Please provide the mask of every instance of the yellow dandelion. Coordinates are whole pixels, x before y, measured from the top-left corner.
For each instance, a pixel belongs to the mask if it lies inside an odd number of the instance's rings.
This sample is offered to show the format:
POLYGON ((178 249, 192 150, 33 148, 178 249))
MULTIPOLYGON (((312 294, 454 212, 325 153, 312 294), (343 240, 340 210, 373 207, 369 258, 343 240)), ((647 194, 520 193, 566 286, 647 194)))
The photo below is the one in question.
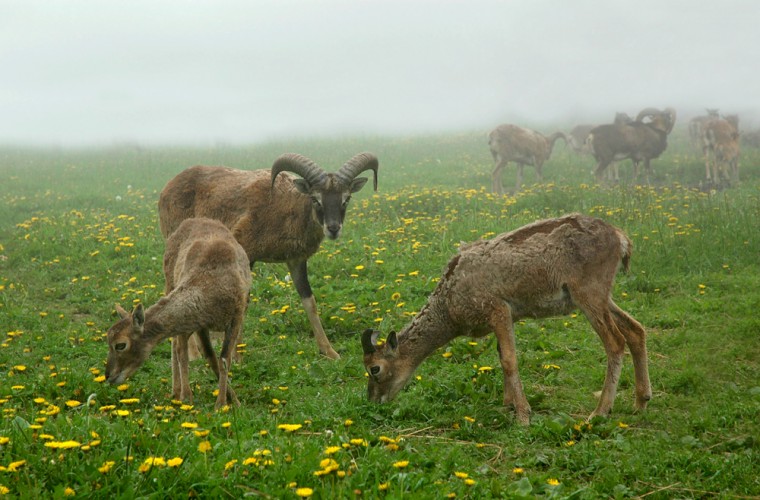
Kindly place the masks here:
POLYGON ((24 365, 16 365, 12 368, 16 371, 22 372, 26 370, 28 368, 24 365))
POLYGON ((409 465, 409 461, 407 460, 401 460, 403 461, 398 461, 393 463, 393 467, 398 468, 400 469, 405 468, 409 465))
POLYGON ((520 467, 516 467, 512 469, 512 472, 519 475, 524 473, 524 469, 520 467))
POLYGON ((0 485, 0 495, 6 495, 10 493, 10 489, 2 485, 0 485))
POLYGON ((629 425, 625 423, 621 422, 619 422, 618 425, 618 427, 624 429, 629 427, 629 425))
POLYGON ((286 432, 294 432, 302 428, 302 424, 279 424, 277 428, 286 432))
POLYGON ((197 423, 189 422, 183 422, 181 425, 182 428, 189 429, 195 429, 199 426, 198 425, 197 423))
POLYGON ((350 440, 350 444, 356 446, 368 446, 368 442, 364 439, 360 438, 355 438, 350 440))
POLYGON ((131 412, 129 410, 125 410, 121 409, 115 412, 117 416, 124 417, 129 416, 131 412))
POLYGON ((76 441, 70 440, 61 442, 55 441, 47 442, 43 445, 50 448, 59 449, 65 449, 78 448, 82 444, 76 441))
POLYGON ((381 491, 386 491, 390 487, 390 483, 386 482, 387 483, 382 483, 378 485, 378 490, 381 491))
POLYGON ((65 403, 67 407, 74 408, 80 406, 82 403, 76 400, 69 400, 65 403))
POLYGON ((350 419, 348 419, 344 421, 344 426, 348 427, 349 426, 353 425, 354 422, 350 419))
POLYGON ((325 455, 331 455, 336 453, 341 450, 341 447, 339 446, 331 446, 327 448, 326 448, 324 452, 325 455))
POLYGON ((469 486, 473 486, 475 483, 476 485, 476 481, 470 478, 468 478, 464 480, 464 483, 469 486))
POLYGON ((314 493, 312 488, 305 487, 301 487, 296 489, 295 493, 298 497, 303 498, 307 498, 313 495, 313 493, 314 493))
POLYGON ((557 479, 553 478, 551 478, 546 481, 550 486, 558 486, 560 483, 557 479))
POLYGON ((64 496, 75 496, 76 494, 75 490, 70 487, 66 487, 64 491, 64 496))
POLYGON ((202 453, 206 453, 212 449, 212 446, 210 442, 206 440, 199 443, 198 447, 198 451, 202 453))
POLYGON ((443 358, 449 358, 453 356, 453 353, 451 352, 444 352, 442 355, 443 358))
POLYGON ((4 445, 10 442, 10 438, 4 436, 0 436, 0 446, 4 445))
POLYGON ((22 460, 18 461, 12 462, 8 465, 7 470, 9 472, 15 472, 19 470, 20 468, 26 464, 26 460, 22 460))
POLYGON ((115 463, 114 461, 106 461, 102 466, 97 469, 103 474, 105 474, 109 472, 112 468, 115 463))
POLYGON ((134 404, 139 402, 140 401, 139 398, 125 398, 127 399, 122 399, 121 398, 120 403, 125 404, 134 404))
POLYGON ((167 462, 167 466, 170 467, 174 468, 178 467, 183 463, 183 459, 179 457, 174 457, 176 458, 169 459, 167 462))
POLYGON ((117 390, 122 392, 127 390, 129 388, 129 384, 122 384, 118 386, 117 385, 117 390))
POLYGON ((228 470, 234 467, 238 462, 238 460, 236 459, 234 459, 227 462, 224 467, 225 470, 228 470))

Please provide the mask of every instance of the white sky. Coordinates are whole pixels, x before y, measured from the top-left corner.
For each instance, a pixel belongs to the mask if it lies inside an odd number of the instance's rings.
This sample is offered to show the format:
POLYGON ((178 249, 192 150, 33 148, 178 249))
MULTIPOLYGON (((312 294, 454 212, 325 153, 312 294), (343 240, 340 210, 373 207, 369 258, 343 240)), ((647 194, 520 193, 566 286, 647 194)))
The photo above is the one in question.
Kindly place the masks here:
POLYGON ((118 142, 212 144, 218 141, 242 143, 299 136, 381 133, 398 134, 466 129, 488 129, 505 122, 534 126, 549 122, 608 121, 618 110, 634 114, 645 106, 677 107, 680 120, 709 106, 743 114, 743 125, 760 116, 760 1, 723 0, 719 2, 646 0, 629 1, 345 0, 86 0, 0 0, 0 143, 84 145, 118 142))

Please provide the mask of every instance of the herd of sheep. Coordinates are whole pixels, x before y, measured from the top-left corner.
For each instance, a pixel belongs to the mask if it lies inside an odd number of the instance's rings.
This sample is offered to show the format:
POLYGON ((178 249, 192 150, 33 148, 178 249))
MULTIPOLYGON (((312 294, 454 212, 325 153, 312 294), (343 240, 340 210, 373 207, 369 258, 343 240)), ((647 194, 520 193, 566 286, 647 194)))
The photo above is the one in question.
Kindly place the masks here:
MULTIPOLYGON (((672 107, 661 110, 654 108, 645 108, 634 119, 624 113, 617 113, 612 123, 599 125, 582 124, 575 127, 567 134, 557 132, 548 137, 529 129, 509 124, 500 125, 489 134, 489 145, 495 164, 492 177, 492 191, 497 194, 504 194, 501 178, 503 169, 510 161, 517 165, 517 180, 514 191, 519 191, 522 183, 522 173, 525 165, 535 166, 539 182, 542 177, 542 167, 551 154, 555 141, 561 137, 576 153, 592 155, 597 163, 594 173, 597 182, 602 183, 606 179, 619 183, 617 161, 631 159, 634 167, 634 180, 640 178, 639 165, 643 163, 646 183, 650 181, 651 169, 650 162, 660 156, 667 148, 667 139, 674 127, 677 113, 672 107)), ((708 115, 693 118, 689 123, 689 132, 692 142, 704 156, 707 185, 714 186, 735 184, 739 181, 738 162, 740 151, 740 135, 737 115, 719 115, 718 110, 708 109, 708 115)), ((754 140, 760 147, 760 133, 749 132, 743 136, 745 144, 751 144, 754 140)))
MULTIPOLYGON (((248 171, 222 167, 193 166, 170 179, 160 194, 158 209, 161 231, 166 243, 163 265, 166 285, 162 299, 146 309, 140 304, 130 312, 116 306, 120 319, 108 330, 107 382, 120 385, 144 363, 159 342, 172 337, 172 389, 175 400, 192 401, 188 372, 190 359, 203 355, 219 381, 216 407, 240 403, 227 377, 243 329, 251 286, 251 268, 256 261, 286 264, 310 322, 320 354, 332 359, 339 358, 323 329, 308 277, 307 260, 318 251, 324 237, 339 238, 349 201, 369 180, 360 173, 371 170, 376 191, 379 161, 372 153, 359 153, 334 172, 326 172, 313 161, 299 154, 283 154, 270 169, 248 171), (220 356, 213 351, 211 332, 223 333, 220 356)), ((529 424, 530 410, 517 369, 514 322, 521 319, 563 315, 580 308, 602 341, 607 357, 607 369, 600 401, 590 416, 610 414, 627 346, 632 355, 635 379, 635 408, 643 411, 651 397, 644 327, 612 301, 611 291, 618 268, 628 268, 632 250, 631 240, 620 230, 599 219, 575 214, 539 221, 493 238, 463 245, 451 259, 425 307, 399 332, 390 332, 382 344, 377 343, 378 332, 368 328, 361 337, 370 401, 389 402, 407 383, 423 360, 456 337, 495 334, 504 377, 504 404, 513 406, 518 423, 529 424)), ((523 166, 534 165, 539 178, 556 141, 561 138, 578 153, 594 155, 596 180, 603 182, 609 166, 616 181, 615 162, 631 158, 637 175, 640 162, 648 176, 651 161, 664 152, 676 118, 675 109, 646 108, 634 118, 619 112, 612 124, 576 126, 569 134, 558 132, 549 136, 511 124, 500 125, 489 134, 489 146, 495 163, 492 190, 503 195, 502 171, 510 161, 517 165, 516 191, 521 187, 523 166)), ((705 155, 706 178, 714 183, 738 181, 738 118, 711 111, 706 116, 693 119, 689 125, 690 137, 705 155)))

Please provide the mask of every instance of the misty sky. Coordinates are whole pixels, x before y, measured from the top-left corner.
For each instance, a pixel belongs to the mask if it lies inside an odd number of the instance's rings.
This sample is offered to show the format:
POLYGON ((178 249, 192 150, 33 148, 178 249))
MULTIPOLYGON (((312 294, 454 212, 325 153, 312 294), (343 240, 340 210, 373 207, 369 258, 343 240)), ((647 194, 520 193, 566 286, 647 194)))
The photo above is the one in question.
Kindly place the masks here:
POLYGON ((347 134, 398 134, 458 130, 484 130, 505 122, 538 127, 543 123, 566 123, 610 120, 617 110, 634 114, 645 106, 676 107, 682 120, 708 106, 742 114, 744 124, 760 124, 760 1, 599 1, 247 0, 234 1, 98 0, 0 0, 0 144, 98 145, 116 142, 210 144, 221 142, 244 143, 292 137, 347 134))

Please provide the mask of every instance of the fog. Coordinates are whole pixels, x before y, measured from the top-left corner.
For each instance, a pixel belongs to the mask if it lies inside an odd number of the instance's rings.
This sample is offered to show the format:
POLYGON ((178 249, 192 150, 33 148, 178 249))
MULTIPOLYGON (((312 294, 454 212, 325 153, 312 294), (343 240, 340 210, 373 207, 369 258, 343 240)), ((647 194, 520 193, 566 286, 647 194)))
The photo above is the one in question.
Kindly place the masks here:
POLYGON ((349 134, 410 134, 462 130, 486 130, 506 122, 541 128, 542 124, 609 121, 618 110, 634 114, 645 106, 676 107, 681 122, 708 106, 742 114, 743 125, 760 116, 758 64, 760 57, 760 3, 753 0, 712 2, 676 1, 558 1, 287 0, 220 1, 0 0, 0 144, 79 146, 131 142, 143 144, 184 144, 251 143, 265 140, 349 134))

